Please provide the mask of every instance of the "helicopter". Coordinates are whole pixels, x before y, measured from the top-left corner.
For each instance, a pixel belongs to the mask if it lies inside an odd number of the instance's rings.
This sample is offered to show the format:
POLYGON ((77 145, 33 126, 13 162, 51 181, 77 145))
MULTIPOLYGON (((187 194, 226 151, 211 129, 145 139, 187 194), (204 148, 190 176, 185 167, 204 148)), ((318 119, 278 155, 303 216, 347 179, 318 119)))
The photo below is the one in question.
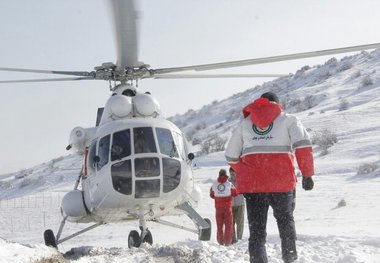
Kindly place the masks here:
POLYGON ((83 156, 83 167, 79 173, 73 189, 63 197, 61 208, 63 218, 56 235, 50 228, 44 232, 45 245, 57 248, 59 244, 102 225, 115 222, 120 223, 132 220, 139 220, 140 233, 134 229, 128 234, 128 247, 138 247, 143 243, 153 244, 153 236, 147 226, 147 221, 154 222, 190 231, 198 235, 199 240, 210 240, 211 232, 210 220, 201 216, 195 209, 201 198, 201 191, 194 181, 191 163, 195 155, 189 152, 185 136, 178 127, 161 116, 159 103, 150 93, 139 93, 136 83, 140 80, 151 78, 158 79, 205 78, 281 77, 281 74, 183 74, 178 72, 213 70, 328 55, 379 48, 380 43, 308 52, 279 56, 189 66, 153 69, 149 65, 139 61, 138 57, 136 1, 128 0, 109 0, 113 15, 116 40, 117 58, 116 63, 107 62, 95 67, 93 71, 59 71, 0 67, 0 71, 8 71, 62 75, 71 77, 1 81, 0 83, 102 80, 109 82, 111 94, 103 108, 98 109, 96 125, 90 128, 76 127, 70 133, 67 150, 71 150, 83 156), (191 229, 163 220, 162 217, 169 215, 186 215, 194 222, 195 228, 191 229), (95 224, 62 238, 63 229, 67 222, 95 224))

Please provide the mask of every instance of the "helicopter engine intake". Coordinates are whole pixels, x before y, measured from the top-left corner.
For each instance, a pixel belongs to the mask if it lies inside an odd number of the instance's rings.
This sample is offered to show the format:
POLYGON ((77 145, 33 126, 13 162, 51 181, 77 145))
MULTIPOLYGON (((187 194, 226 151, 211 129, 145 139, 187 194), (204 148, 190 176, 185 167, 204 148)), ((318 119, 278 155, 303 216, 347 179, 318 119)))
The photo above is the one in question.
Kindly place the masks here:
POLYGON ((83 199, 83 192, 79 190, 74 190, 69 192, 63 197, 61 205, 62 212, 63 216, 68 216, 68 221, 73 222, 83 222, 88 215, 83 199))
POLYGON ((137 94, 133 99, 133 100, 135 111, 136 116, 143 117, 157 117, 160 113, 160 107, 158 101, 153 97, 149 94, 137 94))
POLYGON ((101 117, 100 125, 115 120, 123 119, 124 118, 131 117, 133 111, 132 104, 132 99, 129 97, 123 95, 119 95, 118 94, 111 96, 106 102, 102 118, 101 117))

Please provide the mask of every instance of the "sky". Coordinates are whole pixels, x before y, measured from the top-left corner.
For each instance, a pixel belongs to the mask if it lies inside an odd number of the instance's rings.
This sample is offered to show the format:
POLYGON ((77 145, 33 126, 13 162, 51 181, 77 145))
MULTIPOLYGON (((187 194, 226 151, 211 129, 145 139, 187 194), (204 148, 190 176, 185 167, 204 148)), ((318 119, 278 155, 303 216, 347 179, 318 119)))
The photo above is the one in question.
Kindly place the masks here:
MULTIPOLYGON (((140 38, 139 59, 155 68, 193 65, 279 55, 380 42, 378 31, 380 2, 367 0, 360 1, 287 1, 217 0, 149 1, 140 1, 140 38)), ((0 67, 31 68, 36 69, 89 71, 105 62, 115 62, 115 51, 112 25, 107 2, 103 0, 38 0, 34 1, 20 0, 2 0, 0 4, 0 67)), ((97 108, 103 106, 109 94, 108 83, 101 81, 82 81, 78 82, 10 84, 1 84, 0 113, 1 130, 0 135, 0 174, 20 170, 68 153, 65 149, 71 129, 77 126, 89 127, 94 125, 97 108)), ((209 79, 196 80, 144 80, 139 83, 140 91, 150 91, 160 102, 163 116, 167 117, 193 109, 197 109, 215 100, 221 100, 271 79, 209 79)), ((214 71, 209 73, 293 73, 302 66, 324 63, 329 57, 318 58, 214 71)), ((0 80, 51 77, 46 75, 0 72, 0 80)))

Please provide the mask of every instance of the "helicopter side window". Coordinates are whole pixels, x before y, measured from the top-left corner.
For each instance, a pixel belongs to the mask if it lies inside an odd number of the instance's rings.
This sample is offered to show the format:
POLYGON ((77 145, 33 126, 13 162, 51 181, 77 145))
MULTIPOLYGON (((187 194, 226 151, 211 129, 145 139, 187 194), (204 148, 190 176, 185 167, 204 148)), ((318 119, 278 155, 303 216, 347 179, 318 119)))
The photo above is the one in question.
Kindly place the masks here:
POLYGON ((140 128, 135 128, 133 129, 134 137, 134 144, 135 154, 144 153, 148 153, 157 152, 157 151, 153 134, 153 129, 150 127, 142 127, 140 128))
POLYGON ((88 170, 90 174, 95 172, 95 163, 94 158, 96 155, 96 140, 94 140, 91 145, 89 150, 88 157, 88 170))
POLYGON ((109 157, 110 138, 110 135, 107 135, 99 140, 98 149, 98 151, 99 161, 97 165, 97 169, 99 170, 108 163, 109 157))
POLYGON ((180 182, 181 176, 181 163, 177 160, 168 158, 164 158, 162 159, 163 163, 163 193, 167 193, 177 188, 180 182))
POLYGON ((156 132, 159 146, 160 150, 161 153, 167 155, 171 157, 179 157, 177 149, 175 144, 173 138, 171 131, 167 129, 161 128, 156 128, 156 132))
POLYGON ((111 150, 111 161, 120 160, 125 157, 130 155, 131 153, 130 128, 126 130, 121 131, 113 133, 113 140, 111 150))
POLYGON ((187 157, 187 155, 186 140, 182 134, 175 132, 173 132, 173 134, 174 140, 178 148, 179 153, 182 159, 185 160, 187 157))
POLYGON ((135 173, 136 177, 150 177, 159 176, 160 174, 160 170, 159 159, 155 157, 156 158, 136 158, 134 162, 135 164, 135 173))
POLYGON ((127 161, 123 161, 113 164, 111 167, 112 183, 115 190, 123 194, 128 195, 132 194, 132 177, 131 160, 125 160, 127 161))

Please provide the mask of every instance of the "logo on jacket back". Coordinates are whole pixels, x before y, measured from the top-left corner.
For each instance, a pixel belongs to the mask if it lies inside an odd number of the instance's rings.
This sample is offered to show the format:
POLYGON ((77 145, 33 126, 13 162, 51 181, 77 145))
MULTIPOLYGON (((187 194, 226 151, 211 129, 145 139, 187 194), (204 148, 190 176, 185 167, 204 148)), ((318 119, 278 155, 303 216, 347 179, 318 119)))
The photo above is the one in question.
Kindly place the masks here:
POLYGON ((214 182, 212 186, 213 192, 214 190, 215 197, 227 197, 231 196, 231 190, 232 184, 228 182, 222 183, 214 182))
POLYGON ((263 128, 260 128, 253 124, 252 125, 253 132, 258 135, 265 135, 269 133, 272 129, 273 127, 273 123, 270 124, 270 125, 262 129, 263 128))
POLYGON ((217 186, 217 190, 220 192, 224 192, 226 187, 224 184, 220 184, 217 186))

